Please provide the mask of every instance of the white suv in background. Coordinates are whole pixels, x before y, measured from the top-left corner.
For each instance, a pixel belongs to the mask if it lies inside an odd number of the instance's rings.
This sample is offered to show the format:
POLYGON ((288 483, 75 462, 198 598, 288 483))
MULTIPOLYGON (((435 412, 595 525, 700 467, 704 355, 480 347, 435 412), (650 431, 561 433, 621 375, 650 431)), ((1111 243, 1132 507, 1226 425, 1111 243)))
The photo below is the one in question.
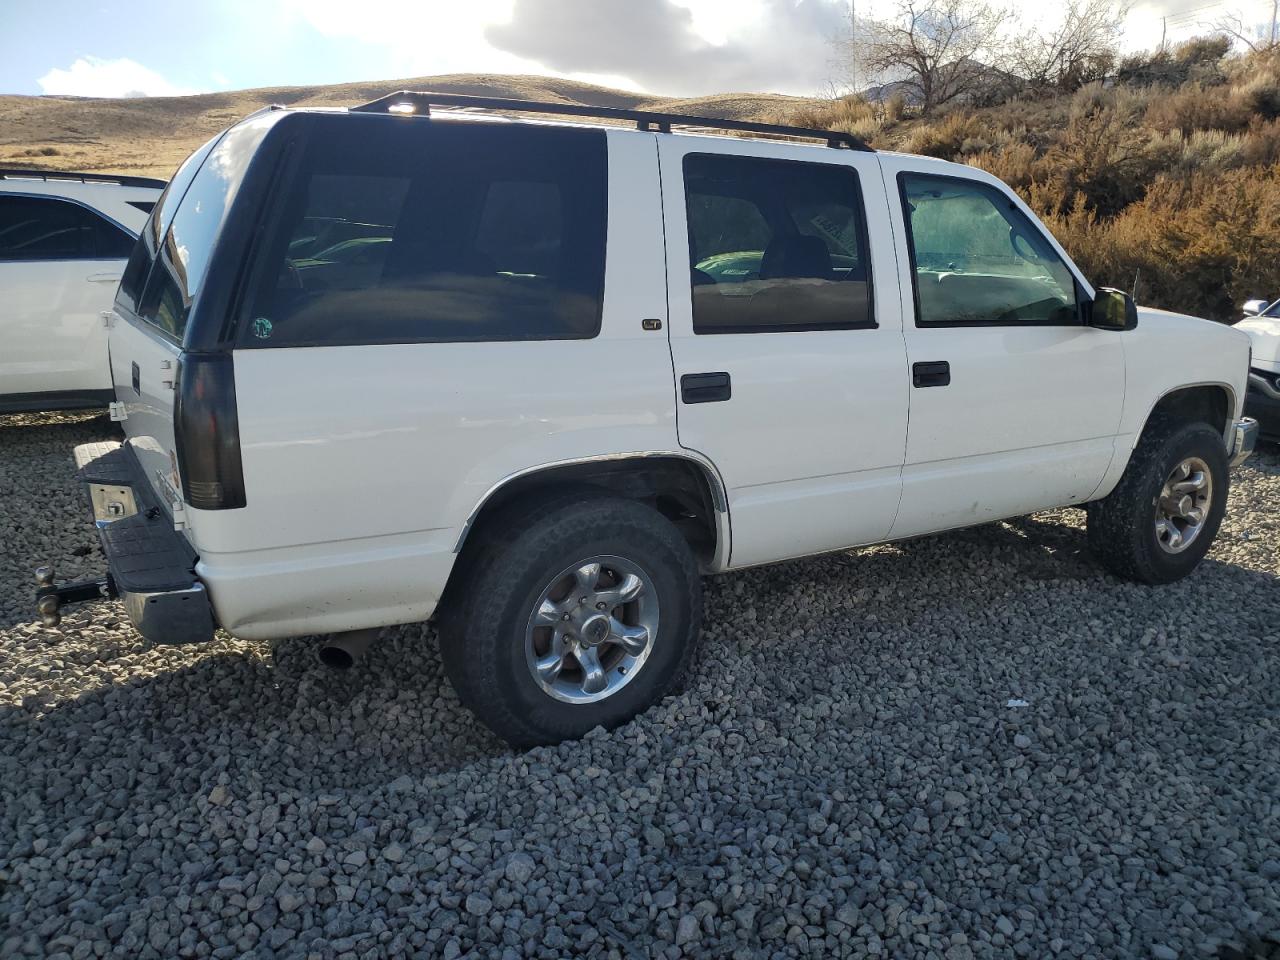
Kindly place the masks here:
POLYGON ((166 182, 142 177, 0 169, 0 413, 104 406, 114 399, 107 355, 107 326, 104 314, 109 313, 120 277, 138 235, 166 182))
MULTIPOLYGON (((666 693, 691 661, 702 618, 702 574, 916 536, 1072 504, 1087 505, 1089 542, 1102 567, 1139 583, 1164 584, 1188 575, 1208 551, 1225 511, 1230 466, 1251 453, 1258 425, 1242 416, 1250 340, 1230 327, 1159 310, 1139 310, 1125 293, 1093 287, 1017 195, 987 172, 934 159, 875 152, 847 134, 570 105, 403 93, 347 111, 265 109, 208 142, 177 171, 134 250, 116 299, 109 345, 126 441, 77 447, 111 575, 102 581, 58 586, 50 569, 39 571, 38 610, 53 625, 62 602, 117 594, 142 634, 156 643, 209 640, 216 625, 248 640, 357 631, 437 617, 443 663, 463 701, 512 744, 548 743, 621 723, 666 693), (635 127, 512 121, 491 112, 594 113, 635 127), (680 124, 820 138, 829 146, 673 132, 680 124), (439 104, 492 108, 486 115, 423 115, 439 104)), ((348 634, 327 644, 352 652, 369 636, 348 634)))

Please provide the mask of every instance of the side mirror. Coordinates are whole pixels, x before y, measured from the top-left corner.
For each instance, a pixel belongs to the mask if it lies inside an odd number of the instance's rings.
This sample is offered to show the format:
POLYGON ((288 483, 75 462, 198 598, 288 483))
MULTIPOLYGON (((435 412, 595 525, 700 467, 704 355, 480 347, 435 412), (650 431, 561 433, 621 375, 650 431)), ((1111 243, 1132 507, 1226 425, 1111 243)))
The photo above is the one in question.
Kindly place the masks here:
POLYGON ((1096 293, 1093 301, 1087 305, 1087 325, 1101 329, 1119 331, 1127 331, 1136 328, 1138 319, 1136 304, 1130 296, 1123 291, 1112 288, 1100 288, 1096 293))
POLYGON ((1255 317, 1260 315, 1268 306, 1268 301, 1261 299, 1250 299, 1243 304, 1242 311, 1245 317, 1255 317))

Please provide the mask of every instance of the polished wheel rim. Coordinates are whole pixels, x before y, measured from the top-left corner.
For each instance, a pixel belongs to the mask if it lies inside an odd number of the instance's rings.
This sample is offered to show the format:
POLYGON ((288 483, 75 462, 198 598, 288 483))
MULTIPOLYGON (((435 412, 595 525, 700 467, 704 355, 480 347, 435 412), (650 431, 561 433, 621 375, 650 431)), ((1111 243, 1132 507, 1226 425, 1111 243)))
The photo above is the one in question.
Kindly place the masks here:
POLYGON ((592 703, 608 698, 634 679, 649 658, 658 629, 658 596, 650 578, 638 565, 617 556, 597 556, 572 564, 551 580, 538 597, 529 620, 525 643, 526 661, 533 679, 547 695, 567 703, 592 703))
POLYGON ((1179 462, 1163 485, 1156 507, 1155 529, 1157 540, 1163 550, 1175 554, 1186 550, 1199 536, 1206 522, 1212 501, 1213 486, 1211 473, 1205 461, 1194 456, 1179 462))

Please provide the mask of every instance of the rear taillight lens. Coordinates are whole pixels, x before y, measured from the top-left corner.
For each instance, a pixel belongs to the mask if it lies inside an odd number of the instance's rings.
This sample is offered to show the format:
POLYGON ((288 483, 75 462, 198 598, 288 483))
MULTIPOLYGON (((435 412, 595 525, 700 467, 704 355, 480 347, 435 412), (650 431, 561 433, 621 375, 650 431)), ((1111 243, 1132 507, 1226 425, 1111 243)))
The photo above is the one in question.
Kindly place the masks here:
POLYGON ((193 508, 211 510, 241 508, 246 504, 241 457, 233 363, 230 355, 184 355, 180 363, 174 413, 176 450, 184 501, 193 508))

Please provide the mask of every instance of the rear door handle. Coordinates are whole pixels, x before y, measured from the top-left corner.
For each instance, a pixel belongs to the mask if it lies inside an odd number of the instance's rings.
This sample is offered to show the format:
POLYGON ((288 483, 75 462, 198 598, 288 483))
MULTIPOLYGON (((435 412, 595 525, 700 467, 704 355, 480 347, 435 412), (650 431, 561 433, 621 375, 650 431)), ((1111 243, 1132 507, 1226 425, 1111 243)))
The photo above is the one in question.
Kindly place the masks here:
POLYGON ((708 373, 686 374, 681 377, 681 400, 687 404, 728 401, 731 397, 731 381, 729 372, 710 372, 708 373))
POLYGON ((121 273, 96 273, 88 276, 87 281, 95 283, 118 283, 121 278, 121 273))
POLYGON ((912 376, 913 386, 918 388, 948 386, 951 380, 949 362, 945 361, 915 362, 912 367, 912 376))

